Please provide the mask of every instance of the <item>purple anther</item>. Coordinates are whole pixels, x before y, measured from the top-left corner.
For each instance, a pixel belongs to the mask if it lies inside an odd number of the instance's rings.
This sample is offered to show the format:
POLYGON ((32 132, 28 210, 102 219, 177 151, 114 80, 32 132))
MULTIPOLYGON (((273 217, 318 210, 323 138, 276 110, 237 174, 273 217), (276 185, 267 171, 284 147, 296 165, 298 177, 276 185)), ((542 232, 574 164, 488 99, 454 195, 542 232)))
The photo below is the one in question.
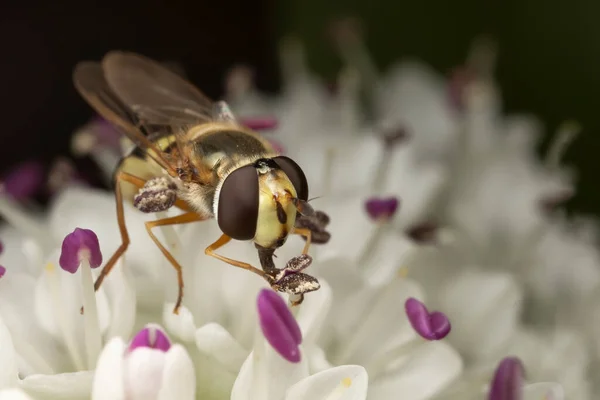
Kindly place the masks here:
POLYGON ((422 302, 414 298, 408 298, 405 303, 405 308, 406 314, 414 330, 422 337, 427 340, 440 340, 446 337, 451 330, 451 325, 449 320, 446 315, 441 312, 435 311, 430 313, 422 302))
POLYGON ((63 241, 62 245, 62 249, 59 261, 61 268, 70 273, 75 273, 79 267, 82 260, 88 260, 91 268, 99 267, 102 263, 102 257, 97 236, 94 232, 88 229, 76 228, 73 232, 67 235, 63 241))
POLYGON ((490 391, 488 397, 489 400, 521 400, 523 396, 524 367, 521 361, 515 357, 507 357, 502 360, 496 370, 490 387, 490 391))
POLYGON ((300 328, 288 307, 280 296, 272 290, 268 289, 262 289, 259 294, 257 300, 257 305, 260 325, 263 333, 266 339, 279 354, 288 361, 294 363, 298 363, 301 359, 301 355, 299 347, 302 341, 302 336, 300 328))
POLYGON ((383 220, 391 218, 397 210, 399 205, 398 199, 394 197, 387 198, 372 198, 366 201, 365 208, 370 217, 374 220, 383 220))
POLYGON ((148 325, 136 334, 132 340, 128 348, 130 352, 138 348, 143 347, 154 349, 166 352, 170 349, 171 343, 165 332, 159 327, 155 325, 148 325))

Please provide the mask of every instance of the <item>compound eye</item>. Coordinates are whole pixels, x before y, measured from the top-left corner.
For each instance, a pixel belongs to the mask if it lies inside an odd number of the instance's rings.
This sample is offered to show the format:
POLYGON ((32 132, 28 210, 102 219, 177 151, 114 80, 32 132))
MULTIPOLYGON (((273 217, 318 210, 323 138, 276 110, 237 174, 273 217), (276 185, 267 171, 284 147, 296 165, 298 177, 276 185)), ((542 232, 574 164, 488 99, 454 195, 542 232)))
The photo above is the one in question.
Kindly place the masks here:
POLYGON ((258 177, 257 172, 253 165, 248 165, 235 170, 226 177, 222 185, 219 193, 219 197, 217 221, 222 232, 234 239, 239 240, 249 240, 255 237, 259 208, 259 198, 258 177))
POLYGON ((298 198, 307 202, 308 198, 308 185, 306 177, 304 173, 300 167, 296 162, 289 158, 284 156, 278 156, 273 159, 286 174, 296 190, 298 198))

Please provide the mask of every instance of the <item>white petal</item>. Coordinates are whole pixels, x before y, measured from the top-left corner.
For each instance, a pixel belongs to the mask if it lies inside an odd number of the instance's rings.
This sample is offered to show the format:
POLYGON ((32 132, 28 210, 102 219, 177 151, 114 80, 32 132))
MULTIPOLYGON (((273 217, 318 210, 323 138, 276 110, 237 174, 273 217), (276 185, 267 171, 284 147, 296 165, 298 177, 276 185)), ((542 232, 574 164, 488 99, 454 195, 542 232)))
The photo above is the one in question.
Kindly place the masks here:
POLYGON ((444 311, 452 322, 453 330, 448 339, 462 352, 477 359, 483 359, 496 356, 503 352, 516 331, 520 315, 522 296, 516 283, 510 274, 499 272, 465 271, 450 281, 440 295, 439 303, 444 305, 444 311))
POLYGON ((412 339, 416 336, 403 310, 403 306, 407 298, 414 297, 424 301, 424 296, 422 290, 415 282, 407 279, 397 279, 382 287, 366 288, 347 299, 342 308, 341 314, 345 316, 344 320, 340 318, 337 329, 338 335, 338 345, 340 350, 333 359, 338 364, 352 363, 363 364, 386 350, 389 346, 398 345, 412 339))
POLYGON ((224 367, 230 372, 237 374, 245 360, 247 353, 237 341, 232 337, 230 333, 221 326, 215 323, 210 323, 199 328, 195 333, 195 342, 199 351, 212 358, 224 367))
POLYGON ((562 400, 566 397, 563 388, 558 383, 550 382, 545 382, 543 383, 539 383, 529 384, 525 386, 523 396, 523 400, 562 400))
POLYGON ((314 373, 323 371, 335 367, 329 361, 324 351, 321 347, 316 346, 305 346, 305 352, 309 361, 309 370, 314 373))
POLYGON ((399 211, 394 215, 393 224, 401 230, 405 230, 415 224, 424 222, 428 217, 433 203, 446 185, 449 172, 444 166, 416 161, 411 155, 412 149, 400 148, 393 156, 384 185, 385 193, 399 197, 400 201, 399 211))
POLYGON ((448 345, 442 342, 429 342, 421 346, 412 354, 404 360, 400 367, 377 379, 373 378, 369 384, 369 399, 392 399, 400 396, 404 400, 424 400, 440 392, 450 383, 462 373, 462 361, 458 353, 448 345))
POLYGON ((361 189, 371 187, 376 173, 380 164, 384 148, 384 143, 380 138, 374 135, 367 135, 354 138, 344 138, 343 142, 338 139, 333 139, 333 143, 328 143, 331 147, 331 174, 327 193, 346 194, 355 192, 361 189))
POLYGON ((24 273, 38 271, 42 264, 38 259, 39 254, 42 250, 39 245, 34 240, 20 232, 15 228, 7 224, 3 224, 0 228, 0 235, 4 249, 0 256, 0 264, 8 268, 11 273, 17 272, 24 273))
POLYGON ((52 375, 32 375, 25 378, 22 382, 21 387, 31 395, 36 398, 51 398, 71 400, 89 399, 92 388, 93 376, 93 371, 81 371, 83 372, 67 373, 52 375))
POLYGON ((364 203, 368 197, 364 196, 349 196, 329 198, 323 207, 327 212, 330 217, 331 221, 327 228, 331 234, 331 238, 327 245, 319 248, 319 259, 324 260, 336 257, 345 259, 355 264, 359 259, 368 243, 370 237, 373 235, 377 228, 376 224, 370 219, 364 209, 364 203))
POLYGON ((245 361, 235 382, 231 394, 231 400, 275 400, 283 398, 286 391, 289 387, 308 376, 308 365, 306 359, 306 355, 302 353, 302 359, 300 363, 295 364, 289 362, 281 357, 266 341, 261 335, 257 340, 254 350, 245 361))
POLYGON ((288 400, 302 400, 306 399, 323 400, 357 400, 366 399, 368 384, 368 376, 366 370, 360 366, 348 365, 350 366, 341 366, 324 371, 318 373, 302 380, 290 388, 287 393, 285 399, 288 400))
POLYGON ((122 339, 118 338, 114 338, 107 343, 100 355, 97 365, 94 378, 92 390, 92 400, 125 400, 124 371, 124 362, 123 358, 125 353, 126 346, 122 339))
POLYGON ((166 353, 160 350, 144 347, 139 347, 124 357, 124 374, 126 398, 133 400, 144 400, 157 399, 162 386, 163 369, 165 365, 166 353))
POLYGON ((299 309, 296 315, 296 319, 301 329, 303 336, 303 343, 305 346, 316 341, 320 334, 326 318, 330 310, 332 301, 332 293, 331 288, 327 282, 323 279, 319 279, 321 286, 319 290, 306 296, 302 304, 298 307, 299 309))
POLYGON ((162 380, 162 385, 157 400, 170 400, 174 399, 183 400, 194 400, 196 392, 196 384, 194 366, 186 350, 181 345, 175 344, 166 354, 162 380))
POLYGON ((0 315, 8 328, 13 338, 12 342, 20 359, 19 366, 22 373, 27 374, 37 373, 54 374, 54 360, 58 361, 64 357, 51 337, 39 327, 34 311, 34 300, 32 296, 23 296, 22 293, 33 293, 35 285, 35 278, 22 273, 13 273, 9 271, 0 281, 0 315), (31 343, 37 343, 34 348, 31 343))
MULTIPOLYGON (((83 303, 81 280, 81 269, 74 274, 67 273, 60 268, 58 262, 52 262, 58 259, 58 250, 50 257, 51 261, 44 269, 37 282, 35 292, 36 312, 42 326, 50 333, 59 339, 63 339, 59 324, 60 320, 59 313, 68 319, 69 328, 77 332, 83 330, 83 319, 80 313, 80 309, 83 303)), ((105 289, 101 287, 96 293, 96 298, 99 327, 102 332, 107 331, 111 318, 111 313, 105 289)))
POLYGON ((410 136, 410 145, 417 147, 418 153, 438 157, 450 148, 456 137, 456 119, 448 105, 446 84, 440 76, 428 66, 414 61, 411 61, 392 66, 380 84, 377 102, 378 114, 386 126, 395 127, 399 126, 405 128, 410 136))
POLYGON ((193 341, 196 328, 193 316, 188 308, 182 305, 179 310, 179 314, 174 314, 173 311, 175 303, 166 303, 163 308, 163 322, 166 329, 181 341, 188 342, 193 341))
POLYGON ((32 398, 23 391, 21 389, 11 388, 13 389, 8 389, 0 390, 0 400, 35 400, 32 398))
POLYGON ((0 318, 0 388, 13 386, 18 381, 18 376, 16 356, 10 332, 8 330, 1 317, 0 318))
POLYGON ((130 270, 123 267, 122 263, 118 262, 117 266, 108 276, 100 291, 95 293, 105 292, 107 298, 110 302, 110 318, 109 325, 105 334, 105 339, 109 339, 113 337, 129 337, 132 335, 135 321, 137 300, 130 270))
POLYGON ((376 234, 376 241, 369 252, 369 254, 358 267, 363 270, 370 284, 375 285, 384 285, 389 281, 397 278, 398 269, 404 266, 403 262, 408 261, 413 251, 418 251, 418 246, 404 236, 392 231, 382 230, 376 234))

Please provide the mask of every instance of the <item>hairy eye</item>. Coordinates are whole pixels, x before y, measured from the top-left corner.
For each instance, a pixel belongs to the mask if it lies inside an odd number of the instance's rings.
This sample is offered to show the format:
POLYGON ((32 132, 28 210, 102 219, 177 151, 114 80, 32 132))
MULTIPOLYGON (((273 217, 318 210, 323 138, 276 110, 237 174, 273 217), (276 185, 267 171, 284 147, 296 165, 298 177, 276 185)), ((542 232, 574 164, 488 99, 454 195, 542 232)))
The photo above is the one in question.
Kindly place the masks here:
POLYGON ((259 199, 258 178, 256 169, 251 165, 247 165, 236 170, 229 174, 224 181, 220 190, 219 197, 217 221, 222 232, 234 239, 239 240, 250 240, 255 236, 259 207, 259 199))
POLYGON ((286 174, 296 190, 298 198, 307 202, 308 198, 308 185, 306 177, 304 173, 300 167, 296 162, 289 158, 284 156, 278 156, 273 159, 286 174))

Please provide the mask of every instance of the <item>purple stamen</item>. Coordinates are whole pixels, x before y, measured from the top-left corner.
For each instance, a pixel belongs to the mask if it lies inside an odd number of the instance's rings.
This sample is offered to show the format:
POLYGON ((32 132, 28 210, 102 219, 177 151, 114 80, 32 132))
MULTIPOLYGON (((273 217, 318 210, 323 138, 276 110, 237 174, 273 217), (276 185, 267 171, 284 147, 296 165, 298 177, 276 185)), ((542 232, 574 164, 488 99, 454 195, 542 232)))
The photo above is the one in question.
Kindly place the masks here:
POLYGON ((260 325, 263 333, 266 339, 277 352, 285 359, 293 363, 298 363, 301 359, 301 355, 299 347, 302 341, 302 336, 300 328, 284 301, 277 293, 269 289, 262 289, 259 294, 257 300, 257 305, 260 325))
POLYGON ((435 311, 430 313, 422 302, 414 298, 408 298, 405 303, 405 308, 406 314, 414 330, 422 337, 427 340, 440 340, 446 337, 451 330, 451 325, 449 320, 446 315, 441 312, 435 311))
POLYGON ((383 138, 386 150, 391 150, 397 145, 407 140, 410 136, 404 126, 399 126, 394 129, 384 131, 383 138))
POLYGON ((16 166, 7 173, 2 181, 3 191, 12 197, 17 200, 23 200, 31 197, 37 194, 43 186, 44 182, 44 169, 42 163, 35 161, 28 161, 16 166))
POLYGON ((272 130, 278 128, 278 120, 273 117, 258 117, 256 118, 250 118, 242 119, 241 123, 248 128, 252 130, 259 131, 272 130))
POLYGON ((515 357, 507 357, 502 360, 496 370, 494 377, 492 381, 488 398, 490 400, 521 400, 523 396, 524 367, 519 359, 515 357))
POLYGON ((159 327, 155 325, 148 325, 135 335, 128 348, 130 352, 138 348, 143 347, 150 348, 166 352, 170 349, 171 343, 165 332, 159 327))
POLYGON ((0 278, 1 278, 5 275, 6 271, 6 268, 2 266, 0 266, 0 278))
POLYGON ((434 243, 436 238, 437 238, 438 226, 436 223, 429 221, 414 225, 406 230, 406 234, 414 241, 418 244, 422 244, 422 245, 434 243))
POLYGON ((75 273, 79 267, 82 260, 87 259, 91 268, 99 267, 102 263, 102 257, 97 236, 93 231, 86 229, 76 228, 73 232, 67 235, 63 241, 61 254, 59 261, 61 268, 70 273, 75 273))
POLYGON ((370 217, 374 220, 385 220, 391 218, 397 210, 399 203, 398 199, 394 197, 381 199, 377 198, 368 199, 365 204, 365 208, 370 217))

